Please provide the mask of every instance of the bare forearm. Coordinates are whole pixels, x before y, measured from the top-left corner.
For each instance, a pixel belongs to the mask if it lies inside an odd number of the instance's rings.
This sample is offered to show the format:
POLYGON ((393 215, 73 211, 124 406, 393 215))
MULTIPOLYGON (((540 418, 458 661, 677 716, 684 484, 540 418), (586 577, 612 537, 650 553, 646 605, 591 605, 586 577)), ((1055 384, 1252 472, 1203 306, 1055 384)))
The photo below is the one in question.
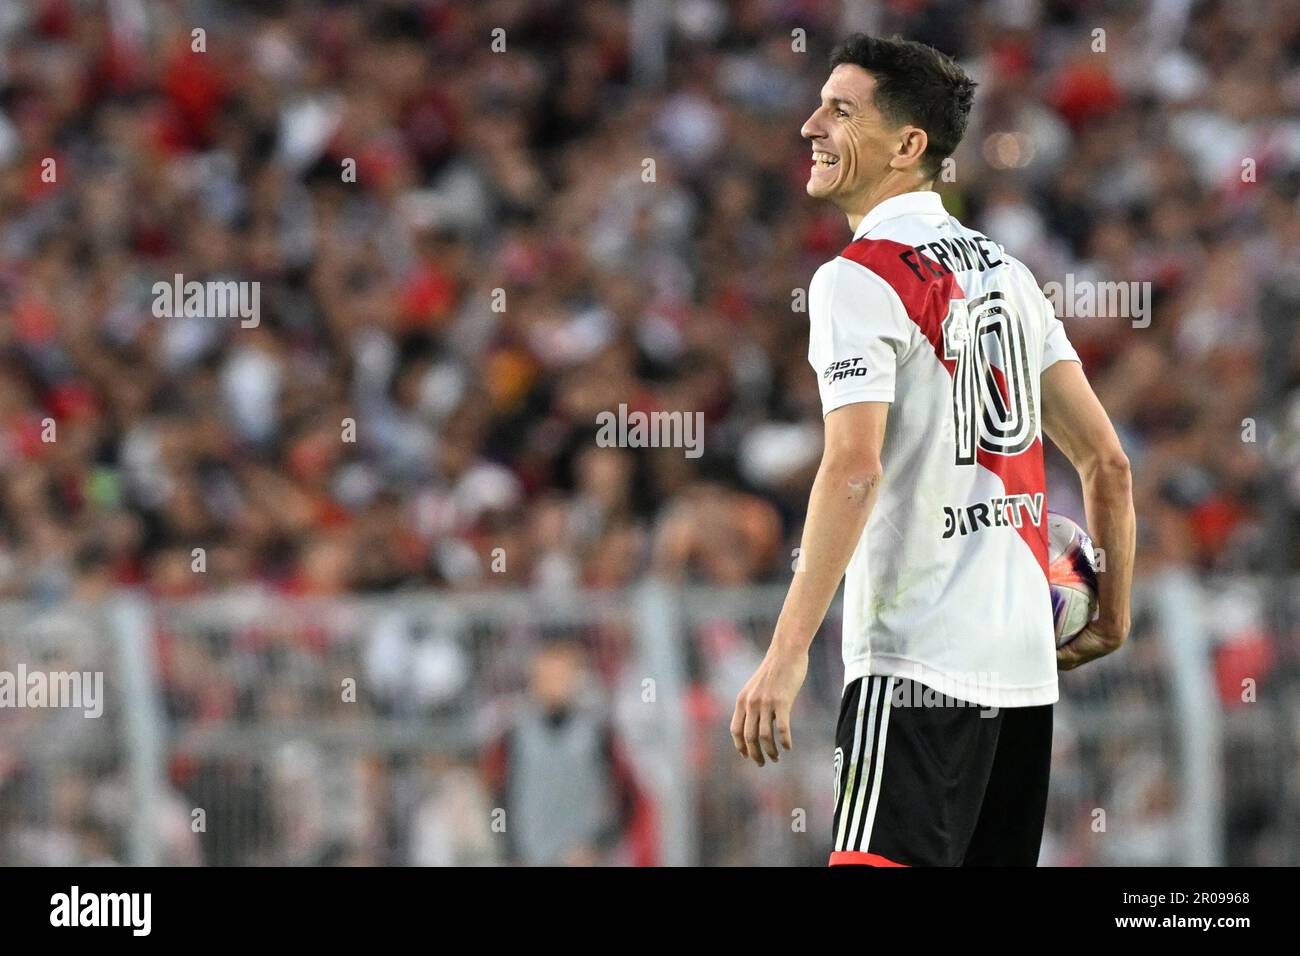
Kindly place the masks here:
POLYGON ((1122 637, 1127 633, 1130 621, 1131 590, 1135 553, 1136 522, 1132 496, 1132 483, 1127 461, 1121 460, 1098 465, 1081 474, 1088 527, 1096 546, 1104 550, 1104 571, 1099 577, 1100 590, 1098 624, 1102 631, 1122 637))
POLYGON ((807 650, 823 620, 863 531, 876 499, 881 477, 879 469, 847 468, 823 461, 812 487, 795 574, 774 632, 773 648, 785 651, 802 652, 807 650))

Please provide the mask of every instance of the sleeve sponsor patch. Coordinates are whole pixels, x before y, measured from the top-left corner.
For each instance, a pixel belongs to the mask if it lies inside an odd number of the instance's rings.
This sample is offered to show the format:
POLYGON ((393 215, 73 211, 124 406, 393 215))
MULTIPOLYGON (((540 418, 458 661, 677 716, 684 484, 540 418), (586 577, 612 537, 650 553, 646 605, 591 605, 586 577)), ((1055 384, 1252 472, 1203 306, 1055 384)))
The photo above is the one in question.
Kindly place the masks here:
POLYGON ((857 377, 865 377, 870 370, 862 357, 858 356, 831 363, 823 373, 823 377, 827 384, 831 384, 846 379, 857 377))

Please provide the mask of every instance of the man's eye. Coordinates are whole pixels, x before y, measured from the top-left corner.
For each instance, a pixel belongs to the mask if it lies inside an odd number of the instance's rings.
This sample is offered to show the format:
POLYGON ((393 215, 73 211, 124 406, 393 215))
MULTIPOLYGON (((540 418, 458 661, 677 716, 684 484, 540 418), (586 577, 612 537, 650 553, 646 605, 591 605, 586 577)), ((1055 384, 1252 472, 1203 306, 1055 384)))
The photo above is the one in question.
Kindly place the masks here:
POLYGON ((842 109, 836 109, 835 114, 839 117, 847 117, 848 113, 842 109))

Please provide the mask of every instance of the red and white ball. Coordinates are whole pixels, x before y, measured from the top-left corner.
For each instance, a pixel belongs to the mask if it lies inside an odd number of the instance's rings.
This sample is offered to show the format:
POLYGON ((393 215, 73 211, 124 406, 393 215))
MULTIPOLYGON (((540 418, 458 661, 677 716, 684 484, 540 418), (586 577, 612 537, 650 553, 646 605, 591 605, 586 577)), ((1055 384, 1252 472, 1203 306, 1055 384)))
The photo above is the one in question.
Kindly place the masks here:
POLYGON ((1095 549, 1086 531, 1068 517, 1048 512, 1049 579, 1057 648, 1068 643, 1090 623, 1096 614, 1098 602, 1098 565, 1095 549))

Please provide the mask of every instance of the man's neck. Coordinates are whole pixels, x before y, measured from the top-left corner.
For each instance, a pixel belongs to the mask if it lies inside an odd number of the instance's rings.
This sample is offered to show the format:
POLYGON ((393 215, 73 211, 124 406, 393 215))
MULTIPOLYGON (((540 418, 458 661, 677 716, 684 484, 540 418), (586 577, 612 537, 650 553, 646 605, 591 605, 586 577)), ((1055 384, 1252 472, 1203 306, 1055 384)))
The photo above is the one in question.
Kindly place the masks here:
POLYGON ((887 178, 868 194, 860 204, 855 204, 854 211, 846 213, 850 229, 855 235, 862 221, 877 205, 888 199, 911 192, 930 191, 934 180, 928 180, 918 183, 914 177, 909 176, 905 178, 887 178))

